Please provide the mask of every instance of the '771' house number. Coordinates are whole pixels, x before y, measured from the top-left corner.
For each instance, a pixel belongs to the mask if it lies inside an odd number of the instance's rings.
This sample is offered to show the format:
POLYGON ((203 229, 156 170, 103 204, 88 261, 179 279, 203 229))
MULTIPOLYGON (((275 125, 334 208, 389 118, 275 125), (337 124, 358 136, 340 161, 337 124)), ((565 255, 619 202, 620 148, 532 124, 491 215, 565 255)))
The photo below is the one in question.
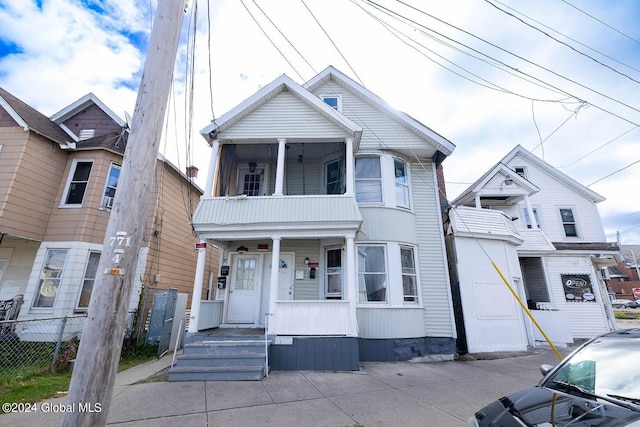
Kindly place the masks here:
POLYGON ((125 252, 126 248, 130 247, 130 243, 131 237, 127 235, 127 232, 123 231, 118 231, 116 235, 109 238, 109 245, 116 248, 113 251, 114 255, 112 259, 114 266, 106 269, 105 270, 104 274, 111 275, 124 275, 124 269, 119 268, 120 261, 122 256, 125 252))

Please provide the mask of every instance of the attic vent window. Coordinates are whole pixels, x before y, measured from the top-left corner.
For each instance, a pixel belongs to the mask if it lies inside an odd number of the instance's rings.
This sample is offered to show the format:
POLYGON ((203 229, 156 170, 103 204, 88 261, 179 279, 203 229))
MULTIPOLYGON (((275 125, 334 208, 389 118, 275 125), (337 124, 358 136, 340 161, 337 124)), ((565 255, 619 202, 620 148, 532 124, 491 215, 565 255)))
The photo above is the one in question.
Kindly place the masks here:
POLYGON ((329 96, 321 95, 321 99, 327 104, 334 109, 341 112, 342 110, 342 100, 340 95, 331 95, 329 96))
POLYGON ((79 136, 80 140, 84 140, 92 138, 95 136, 95 129, 82 129, 79 136))
POLYGON ((525 167, 519 167, 517 166, 513 168, 516 174, 526 179, 527 179, 527 171, 525 167))

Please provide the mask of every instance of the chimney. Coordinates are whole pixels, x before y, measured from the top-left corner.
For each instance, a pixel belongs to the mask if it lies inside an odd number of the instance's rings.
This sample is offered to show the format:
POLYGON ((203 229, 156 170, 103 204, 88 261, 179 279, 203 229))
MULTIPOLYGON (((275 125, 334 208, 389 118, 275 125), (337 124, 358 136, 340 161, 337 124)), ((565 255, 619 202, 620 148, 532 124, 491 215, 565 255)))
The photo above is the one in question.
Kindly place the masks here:
POLYGON ((194 166, 188 166, 186 169, 186 174, 188 178, 192 179, 196 179, 198 174, 198 168, 194 166))

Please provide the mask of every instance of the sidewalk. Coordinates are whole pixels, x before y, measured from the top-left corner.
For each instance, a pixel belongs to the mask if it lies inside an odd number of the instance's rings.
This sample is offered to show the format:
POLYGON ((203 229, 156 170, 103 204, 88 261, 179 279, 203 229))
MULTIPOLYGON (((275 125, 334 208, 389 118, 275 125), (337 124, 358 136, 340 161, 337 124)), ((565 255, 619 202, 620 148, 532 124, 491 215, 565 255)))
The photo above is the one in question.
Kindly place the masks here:
MULTIPOLYGON (((494 359, 423 363, 402 362, 392 363, 363 363, 359 372, 283 371, 275 371, 262 381, 232 382, 144 382, 171 365, 171 355, 140 365, 117 374, 108 421, 108 425, 127 426, 254 426, 353 426, 357 424, 368 426, 447 426, 464 425, 469 416, 486 404, 519 388, 536 383, 541 377, 539 366, 544 363, 556 364, 559 360, 551 350, 538 349, 504 358, 497 354, 494 359)), ((40 411, 36 413, 16 413, 0 415, 0 426, 40 426, 59 425, 63 414, 40 411)), ((65 397, 39 402, 39 408, 66 404, 65 397)))

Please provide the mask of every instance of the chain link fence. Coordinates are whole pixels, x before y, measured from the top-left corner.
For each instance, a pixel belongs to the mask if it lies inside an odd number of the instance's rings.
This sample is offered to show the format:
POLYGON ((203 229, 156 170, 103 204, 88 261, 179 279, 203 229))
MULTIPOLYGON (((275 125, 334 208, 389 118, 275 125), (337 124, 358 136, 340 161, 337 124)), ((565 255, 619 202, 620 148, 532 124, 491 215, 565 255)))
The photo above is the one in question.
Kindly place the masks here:
POLYGON ((63 371, 67 369, 68 362, 74 359, 86 318, 86 314, 74 316, 68 316, 56 318, 0 321, 0 380, 8 380, 24 378, 30 375, 47 371, 63 371))

